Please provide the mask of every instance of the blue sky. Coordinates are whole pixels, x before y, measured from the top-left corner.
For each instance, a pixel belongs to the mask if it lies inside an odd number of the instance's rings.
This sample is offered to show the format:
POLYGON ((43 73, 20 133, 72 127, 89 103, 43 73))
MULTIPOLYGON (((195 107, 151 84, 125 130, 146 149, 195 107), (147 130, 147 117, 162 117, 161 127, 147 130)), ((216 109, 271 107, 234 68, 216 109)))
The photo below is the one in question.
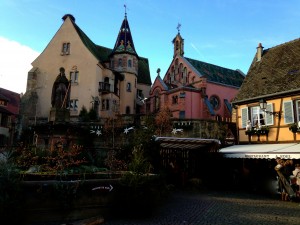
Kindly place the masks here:
POLYGON ((0 0, 0 87, 14 91, 18 93, 25 92, 26 88, 27 73, 31 68, 31 62, 42 52, 61 25, 63 15, 70 13, 75 17, 77 25, 87 34, 94 43, 110 48, 114 46, 120 26, 124 17, 124 3, 127 7, 127 14, 136 50, 139 55, 149 59, 152 82, 155 80, 157 67, 161 69, 161 75, 163 77, 170 64, 173 56, 172 40, 177 33, 177 23, 181 24, 180 32, 185 41, 185 56, 194 59, 232 69, 239 69, 246 74, 254 56, 258 43, 261 42, 265 49, 299 38, 300 34, 299 26, 300 22, 300 0, 188 0, 184 1, 172 0, 114 0, 108 1, 100 0, 0 0))

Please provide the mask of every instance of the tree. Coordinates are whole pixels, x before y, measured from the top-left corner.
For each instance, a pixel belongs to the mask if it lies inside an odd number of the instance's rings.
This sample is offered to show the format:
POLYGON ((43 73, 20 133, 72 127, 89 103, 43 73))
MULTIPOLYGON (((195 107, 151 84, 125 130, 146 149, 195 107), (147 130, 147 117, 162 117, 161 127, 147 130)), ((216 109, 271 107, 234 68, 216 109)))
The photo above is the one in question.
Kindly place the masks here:
POLYGON ((166 134, 166 133, 171 131, 172 129, 172 122, 171 120, 172 114, 169 108, 165 106, 161 108, 161 109, 157 114, 155 118, 155 124, 157 127, 156 132, 160 137, 162 134, 166 134))
POLYGON ((89 115, 87 110, 85 106, 82 106, 82 108, 79 114, 80 121, 83 122, 88 122, 89 120, 89 115))
POLYGON ((97 111, 94 109, 92 107, 88 113, 89 119, 93 121, 97 120, 98 118, 97 111))

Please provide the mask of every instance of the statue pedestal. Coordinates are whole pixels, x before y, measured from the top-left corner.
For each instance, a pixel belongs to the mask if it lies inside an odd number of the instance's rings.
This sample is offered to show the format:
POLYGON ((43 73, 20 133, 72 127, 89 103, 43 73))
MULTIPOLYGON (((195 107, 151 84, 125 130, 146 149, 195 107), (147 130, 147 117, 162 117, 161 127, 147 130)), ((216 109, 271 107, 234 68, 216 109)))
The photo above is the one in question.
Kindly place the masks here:
POLYGON ((64 108, 51 108, 50 112, 49 121, 52 122, 69 122, 70 120, 70 113, 68 109, 64 108))

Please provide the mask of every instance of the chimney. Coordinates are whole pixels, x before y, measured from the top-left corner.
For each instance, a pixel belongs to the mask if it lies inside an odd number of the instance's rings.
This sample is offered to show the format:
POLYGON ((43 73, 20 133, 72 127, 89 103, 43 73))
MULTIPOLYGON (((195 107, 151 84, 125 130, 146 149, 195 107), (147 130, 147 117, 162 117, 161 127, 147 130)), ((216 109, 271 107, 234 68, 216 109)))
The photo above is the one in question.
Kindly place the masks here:
POLYGON ((62 18, 63 21, 65 21, 69 16, 72 22, 73 21, 75 24, 75 17, 73 15, 69 14, 65 14, 62 18))
POLYGON ((264 48, 261 43, 259 43, 257 49, 256 58, 258 63, 259 60, 260 62, 263 54, 263 48, 264 48))

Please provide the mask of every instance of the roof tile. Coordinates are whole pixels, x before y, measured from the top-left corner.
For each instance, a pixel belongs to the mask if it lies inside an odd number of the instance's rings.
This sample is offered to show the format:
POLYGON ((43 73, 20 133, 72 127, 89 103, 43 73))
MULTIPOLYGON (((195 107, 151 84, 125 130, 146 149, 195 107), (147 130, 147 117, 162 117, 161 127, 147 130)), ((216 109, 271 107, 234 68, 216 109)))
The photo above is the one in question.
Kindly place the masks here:
POLYGON ((286 91, 291 91, 300 88, 300 38, 292 41, 264 50, 260 61, 256 61, 256 54, 250 67, 247 75, 234 101, 241 101, 249 99, 259 98, 261 96, 279 93, 286 91))

